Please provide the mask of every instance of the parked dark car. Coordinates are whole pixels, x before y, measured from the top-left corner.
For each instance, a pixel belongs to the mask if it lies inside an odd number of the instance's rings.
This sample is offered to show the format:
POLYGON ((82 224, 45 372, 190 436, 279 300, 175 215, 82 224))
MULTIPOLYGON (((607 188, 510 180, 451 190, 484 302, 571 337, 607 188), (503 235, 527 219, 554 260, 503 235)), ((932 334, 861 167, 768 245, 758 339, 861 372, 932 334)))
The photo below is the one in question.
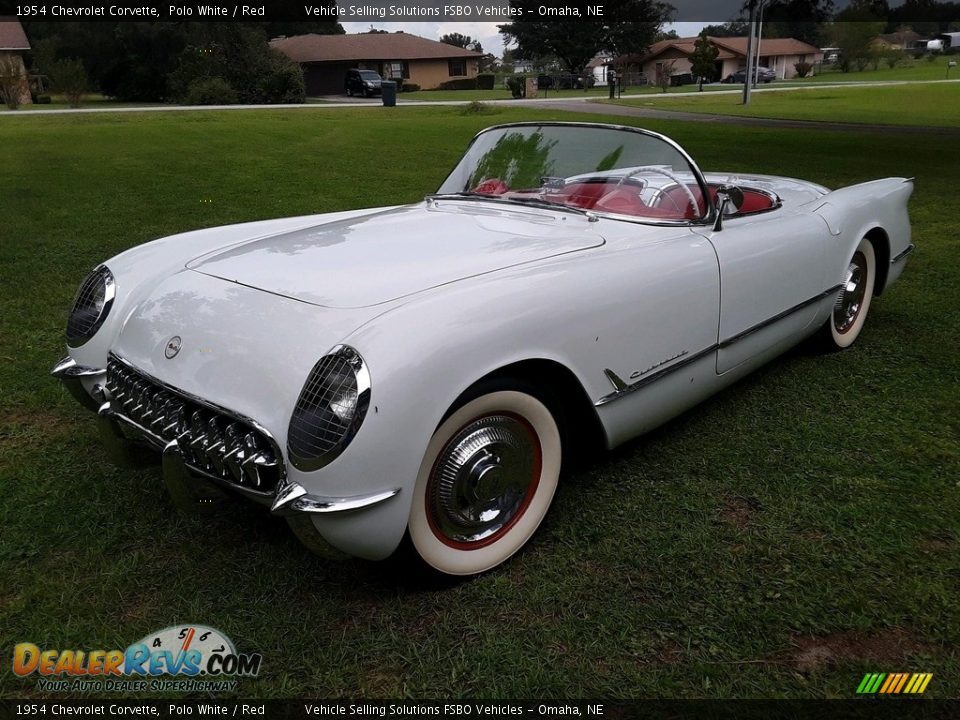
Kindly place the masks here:
POLYGON ((372 70, 358 69, 352 69, 347 72, 345 79, 345 91, 348 96, 352 96, 356 94, 368 97, 381 94, 382 90, 382 79, 378 73, 372 70))
POLYGON ((691 73, 681 73, 670 76, 670 86, 677 87, 692 84, 697 81, 691 73))
MULTIPOLYGON (((755 74, 758 82, 769 83, 776 79, 776 74, 774 70, 763 66, 759 66, 755 74)), ((727 76, 722 82, 729 83, 744 84, 746 76, 746 69, 742 68, 734 73, 727 76)))

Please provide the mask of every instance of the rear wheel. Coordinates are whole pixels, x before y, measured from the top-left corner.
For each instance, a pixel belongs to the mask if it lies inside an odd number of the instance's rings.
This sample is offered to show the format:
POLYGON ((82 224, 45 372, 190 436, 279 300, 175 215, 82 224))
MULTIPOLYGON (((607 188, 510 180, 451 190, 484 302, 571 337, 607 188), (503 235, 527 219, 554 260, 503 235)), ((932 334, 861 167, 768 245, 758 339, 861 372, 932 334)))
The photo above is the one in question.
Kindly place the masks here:
POLYGON ((856 249, 845 273, 843 285, 838 295, 831 315, 821 332, 821 341, 829 350, 840 350, 851 346, 859 335, 865 322, 873 294, 876 275, 876 256, 870 239, 863 238, 856 249))
POLYGON ((546 515, 558 483, 562 452, 561 432, 557 421, 545 401, 532 389, 517 385, 511 388, 491 389, 466 401, 441 423, 431 440, 425 454, 415 488, 409 524, 410 539, 421 558, 437 571, 452 575, 470 575, 486 571, 507 560, 530 539, 546 515))

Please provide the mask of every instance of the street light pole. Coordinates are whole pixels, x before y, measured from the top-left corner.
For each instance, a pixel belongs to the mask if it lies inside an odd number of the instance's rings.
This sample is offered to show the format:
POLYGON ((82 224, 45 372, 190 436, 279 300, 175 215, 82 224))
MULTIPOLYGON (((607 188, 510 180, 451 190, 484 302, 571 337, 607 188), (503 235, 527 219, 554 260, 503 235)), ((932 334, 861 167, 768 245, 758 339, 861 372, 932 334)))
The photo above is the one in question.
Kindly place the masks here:
POLYGON ((753 44, 754 34, 754 28, 756 17, 756 8, 758 0, 748 0, 749 16, 749 29, 747 51, 747 58, 744 81, 742 105, 749 105, 750 101, 751 87, 750 75, 753 64, 754 50, 753 44))
POLYGON ((761 55, 761 48, 763 24, 763 19, 765 4, 765 0, 760 0, 759 5, 760 8, 759 21, 757 29, 757 38, 755 54, 756 60, 754 67, 755 71, 752 81, 753 87, 756 88, 758 83, 759 66, 761 55))

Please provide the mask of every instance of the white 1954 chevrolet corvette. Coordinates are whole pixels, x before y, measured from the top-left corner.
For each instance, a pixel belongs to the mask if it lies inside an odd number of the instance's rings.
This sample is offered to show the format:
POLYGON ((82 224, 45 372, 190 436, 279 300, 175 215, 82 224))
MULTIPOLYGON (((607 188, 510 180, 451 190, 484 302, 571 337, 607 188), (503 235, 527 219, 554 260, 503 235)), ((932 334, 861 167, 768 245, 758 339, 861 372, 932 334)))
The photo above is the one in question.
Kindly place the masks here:
POLYGON ((858 337, 873 298, 898 278, 913 247, 907 211, 911 180, 893 177, 836 190, 789 178, 704 173, 676 143, 661 135, 636 128, 574 123, 518 123, 481 131, 436 193, 413 205, 264 221, 185 233, 133 248, 100 265, 83 281, 70 312, 66 334, 69 355, 52 370, 79 399, 96 411, 111 456, 124 464, 159 451, 165 483, 181 507, 217 503, 226 487, 288 516, 299 537, 369 559, 389 557, 407 532, 423 561, 445 574, 476 574, 504 562, 530 539, 550 507, 566 450, 592 436, 614 447, 677 415, 815 332, 829 348, 846 348, 858 337))

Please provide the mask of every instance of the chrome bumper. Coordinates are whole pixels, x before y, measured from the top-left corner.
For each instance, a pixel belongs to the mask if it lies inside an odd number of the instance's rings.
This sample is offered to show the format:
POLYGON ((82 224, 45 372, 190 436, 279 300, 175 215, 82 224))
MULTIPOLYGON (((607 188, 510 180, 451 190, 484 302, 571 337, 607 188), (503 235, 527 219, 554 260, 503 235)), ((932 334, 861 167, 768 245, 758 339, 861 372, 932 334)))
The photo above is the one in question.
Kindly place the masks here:
POLYGON ((70 393, 80 404, 89 409, 96 411, 105 400, 104 391, 106 369, 92 368, 78 365, 74 359, 68 356, 59 361, 51 370, 51 375, 59 379, 70 393), (102 382, 95 384, 93 397, 86 391, 81 380, 85 378, 95 378, 99 375, 102 382))
MULTIPOLYGON (((189 458, 196 458, 196 451, 186 433, 174 439, 167 439, 123 413, 124 404, 111 397, 106 382, 107 370, 81 366, 68 356, 56 364, 51 372, 83 406, 96 411, 99 434, 109 457, 119 467, 137 468, 161 462, 164 483, 179 507, 210 506, 223 497, 220 487, 232 490, 271 508, 271 512, 284 516, 321 513, 343 513, 367 508, 392 498, 400 492, 400 488, 360 496, 336 497, 310 495, 302 485, 288 480, 282 471, 275 490, 266 492, 243 486, 196 466, 189 458), (95 384, 92 396, 83 386, 82 379, 99 377, 103 380, 95 384)), ((167 392, 178 393, 174 388, 164 387, 167 392)))

